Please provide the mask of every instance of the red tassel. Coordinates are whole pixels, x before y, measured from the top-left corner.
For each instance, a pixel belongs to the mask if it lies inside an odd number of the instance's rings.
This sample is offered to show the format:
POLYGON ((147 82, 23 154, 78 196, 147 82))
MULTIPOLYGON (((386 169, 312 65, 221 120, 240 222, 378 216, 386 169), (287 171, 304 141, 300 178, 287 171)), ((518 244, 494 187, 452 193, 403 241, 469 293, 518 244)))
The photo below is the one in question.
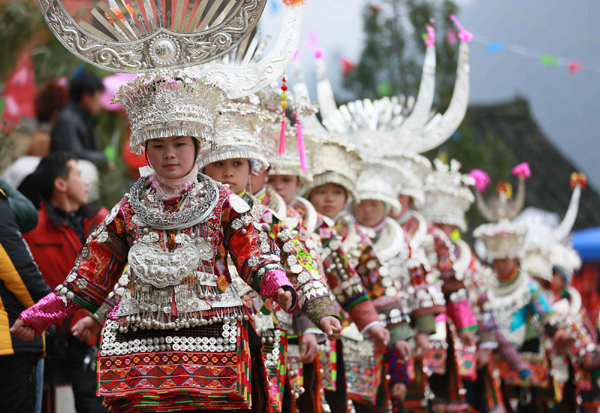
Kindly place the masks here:
POLYGON ((282 119, 282 120, 279 143, 279 155, 281 155, 285 154, 285 134, 286 126, 285 115, 282 119))
POLYGON ((300 164, 302 171, 305 172, 307 171, 306 156, 304 143, 303 130, 302 125, 300 119, 297 119, 296 128, 297 128, 298 148, 299 152, 300 164))

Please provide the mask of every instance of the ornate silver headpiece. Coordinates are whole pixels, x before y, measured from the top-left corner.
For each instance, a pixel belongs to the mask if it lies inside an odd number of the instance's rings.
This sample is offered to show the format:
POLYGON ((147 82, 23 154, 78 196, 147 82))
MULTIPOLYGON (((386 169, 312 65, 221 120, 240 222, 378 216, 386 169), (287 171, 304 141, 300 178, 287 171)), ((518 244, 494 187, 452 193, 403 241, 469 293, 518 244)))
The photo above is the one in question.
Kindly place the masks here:
POLYGON ((449 107, 443 115, 438 113, 432 116, 431 110, 434 98, 435 84, 435 41, 426 41, 427 45, 418 99, 401 97, 384 98, 373 101, 368 99, 354 101, 337 108, 323 59, 318 59, 317 64, 319 105, 324 124, 329 131, 341 135, 357 146, 366 159, 384 157, 389 159, 402 161, 400 165, 404 168, 409 168, 419 177, 425 162, 415 156, 437 147, 450 138, 462 122, 468 105, 469 91, 469 36, 461 36, 456 80, 453 94, 449 107))
POLYGON ((434 160, 435 170, 425 178, 425 187, 426 203, 420 211, 428 222, 454 225, 464 231, 468 228, 465 219, 465 214, 476 199, 469 188, 475 184, 475 180, 471 176, 461 174, 459 170, 461 166, 459 162, 452 159, 449 166, 438 159, 434 160))
POLYGON ((267 87, 281 75, 292 59, 297 49, 301 26, 302 6, 286 6, 280 33, 274 46, 267 54, 263 55, 269 39, 258 34, 246 37, 237 47, 220 58, 203 65, 189 68, 192 73, 199 77, 204 77, 221 86, 228 91, 230 98, 235 99, 247 96, 258 92, 267 87))
POLYGON ((510 200, 511 187, 507 184, 500 184, 497 190, 497 197, 486 202, 480 192, 476 193, 477 206, 480 213, 484 218, 493 223, 481 225, 472 234, 485 244, 488 259, 521 258, 524 252, 524 246, 527 233, 527 226, 522 223, 511 222, 523 208, 525 200, 525 179, 530 176, 529 166, 524 163, 513 168, 513 172, 519 179, 517 194, 514 200, 510 200))
POLYGON ((202 168, 211 163, 228 159, 236 159, 238 158, 256 161, 253 166, 256 171, 262 171, 268 168, 269 164, 264 155, 262 145, 260 134, 264 117, 263 113, 258 107, 247 104, 238 104, 233 106, 230 110, 222 112, 216 119, 215 128, 215 132, 218 142, 218 147, 215 151, 209 149, 201 151, 198 162, 199 167, 202 168))
POLYGON ((50 28, 65 47, 82 60, 105 70, 120 72, 140 73, 162 68, 181 68, 206 63, 223 55, 241 43, 256 26, 265 7, 266 0, 227 0, 203 1, 195 8, 196 1, 189 1, 185 10, 183 1, 166 0, 164 9, 162 0, 131 1, 129 6, 124 0, 111 0, 112 8, 101 0, 91 12, 95 21, 93 25, 84 21, 76 22, 64 6, 62 0, 39 0, 41 9, 50 28))
POLYGON ((119 89, 115 95, 113 103, 119 102, 123 105, 130 121, 131 131, 130 143, 131 151, 138 154, 142 153, 142 147, 147 140, 175 136, 192 136, 204 143, 209 143, 208 147, 214 146, 214 124, 216 115, 227 99, 225 92, 218 87, 198 78, 191 77, 181 71, 171 71, 166 69, 145 74, 128 82, 119 89))
POLYGON ((405 172, 393 162, 379 159, 380 160, 374 160, 363 161, 362 166, 362 171, 357 182, 357 202, 369 199, 382 201, 390 206, 394 215, 399 215, 402 209, 401 205, 398 199, 399 189, 406 180, 405 172))
POLYGON ((346 189, 349 196, 357 200, 356 183, 361 170, 362 157, 355 147, 339 138, 331 137, 326 140, 314 142, 315 148, 311 148, 311 161, 313 177, 313 182, 305 188, 307 196, 315 188, 330 183, 338 184, 346 189))

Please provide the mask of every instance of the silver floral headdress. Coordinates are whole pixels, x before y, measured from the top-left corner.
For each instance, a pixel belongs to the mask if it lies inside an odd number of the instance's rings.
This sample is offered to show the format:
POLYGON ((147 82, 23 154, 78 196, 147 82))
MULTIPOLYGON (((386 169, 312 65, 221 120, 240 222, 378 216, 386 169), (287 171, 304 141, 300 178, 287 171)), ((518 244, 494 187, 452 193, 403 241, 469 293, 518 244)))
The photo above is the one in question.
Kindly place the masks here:
POLYGON ((426 177, 424 186, 426 198, 425 204, 420 211, 428 222, 448 224, 457 226, 462 232, 468 228, 465 219, 465 214, 473 203, 475 199, 470 187, 475 184, 475 180, 471 176, 460 173, 460 163, 453 159, 448 166, 438 159, 434 160, 435 170, 426 177))
POLYGON ((253 169, 257 171, 262 171, 268 168, 269 164, 264 155, 261 139, 262 124, 264 121, 264 113, 259 107, 249 104, 234 104, 227 110, 222 112, 217 118, 215 124, 215 132, 218 142, 218 147, 215 151, 208 148, 205 150, 201 150, 198 162, 199 167, 202 168, 214 162, 237 158, 246 159, 253 161, 253 169))
POLYGON ((373 159, 362 162, 362 171, 357 181, 357 202, 368 199, 381 201, 390 206, 394 215, 399 215, 402 209, 401 205, 398 198, 400 188, 406 180, 405 172, 394 163, 381 159, 377 160, 373 159))
POLYGON ((142 147, 147 140, 175 136, 191 136, 210 145, 201 145, 211 147, 215 145, 215 141, 213 132, 216 115, 227 99, 226 93, 219 87, 197 78, 191 77, 181 71, 161 70, 145 74, 128 82, 119 89, 115 95, 113 103, 119 102, 123 105, 130 121, 131 131, 130 143, 131 151, 138 154, 142 154, 142 147))
POLYGON ((333 136, 325 140, 313 141, 314 148, 310 149, 311 157, 310 162, 312 166, 313 182, 305 187, 305 194, 308 196, 312 190, 320 186, 330 183, 336 184, 345 188, 350 198, 358 199, 356 188, 356 183, 361 170, 362 157, 356 148, 352 145, 339 138, 333 136))

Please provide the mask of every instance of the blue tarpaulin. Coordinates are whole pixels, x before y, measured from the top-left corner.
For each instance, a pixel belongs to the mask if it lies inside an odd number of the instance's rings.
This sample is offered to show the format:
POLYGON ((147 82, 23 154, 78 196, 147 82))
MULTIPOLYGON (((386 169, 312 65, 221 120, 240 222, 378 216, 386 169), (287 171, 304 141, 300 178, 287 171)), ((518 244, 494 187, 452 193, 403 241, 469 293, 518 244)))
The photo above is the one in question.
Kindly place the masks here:
POLYGON ((578 251, 583 261, 600 260, 600 226, 574 232, 572 238, 573 247, 578 251))

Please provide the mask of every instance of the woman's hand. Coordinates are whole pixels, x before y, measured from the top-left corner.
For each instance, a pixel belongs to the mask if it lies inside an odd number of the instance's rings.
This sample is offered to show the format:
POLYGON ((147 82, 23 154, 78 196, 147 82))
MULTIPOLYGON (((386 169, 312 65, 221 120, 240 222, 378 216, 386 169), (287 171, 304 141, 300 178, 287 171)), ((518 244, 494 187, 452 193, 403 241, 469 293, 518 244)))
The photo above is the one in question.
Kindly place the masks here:
POLYGON ((87 316, 80 320, 72 327, 71 331, 73 335, 77 338, 82 341, 87 341, 97 336, 101 330, 102 326, 100 323, 90 316, 87 316))
POLYGON ((302 335, 302 348, 299 360, 302 363, 312 363, 316 355, 317 351, 317 335, 310 333, 302 335))
POLYGON ((327 336, 330 341, 334 341, 340 338, 342 329, 340 321, 336 318, 331 316, 325 316, 320 321, 320 325, 321 329, 327 336))
POLYGON ((292 305, 293 301, 293 297, 291 292, 289 291, 284 290, 286 289, 280 287, 277 291, 278 296, 278 300, 277 300, 280 307, 285 311, 289 311, 292 305))
POLYGON ((24 320, 20 318, 18 318, 10 329, 11 334, 24 341, 33 341, 36 335, 34 329, 30 327, 25 325, 24 320))
POLYGON ((375 343, 375 347, 379 349, 386 348, 389 342, 390 338, 390 334, 388 330, 384 327, 378 324, 375 324, 368 329, 367 334, 375 343))

